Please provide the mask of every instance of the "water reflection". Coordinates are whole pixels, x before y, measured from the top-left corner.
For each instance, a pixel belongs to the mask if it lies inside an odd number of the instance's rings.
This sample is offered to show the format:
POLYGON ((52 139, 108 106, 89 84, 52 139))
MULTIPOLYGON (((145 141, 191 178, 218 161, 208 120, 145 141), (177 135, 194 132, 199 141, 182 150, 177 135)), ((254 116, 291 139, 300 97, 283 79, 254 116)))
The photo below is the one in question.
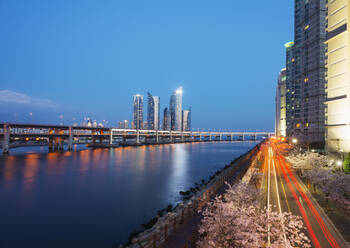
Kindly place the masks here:
POLYGON ((189 151, 186 146, 188 145, 184 144, 179 144, 177 145, 171 145, 172 153, 171 162, 170 167, 171 165, 171 170, 168 183, 168 191, 171 192, 171 195, 174 196, 182 189, 187 186, 188 174, 187 176, 186 170, 188 166, 190 166, 188 163, 188 159, 189 151))
POLYGON ((114 242, 119 243, 126 240, 128 233, 153 216, 159 208, 163 208, 170 203, 175 204, 181 199, 178 191, 187 189, 203 178, 207 178, 214 172, 242 153, 253 147, 255 143, 239 143, 197 143, 103 149, 89 149, 64 152, 44 153, 41 148, 28 148, 14 156, 0 156, 0 234, 0 246, 7 240, 18 240, 18 247, 25 247, 28 242, 34 243, 33 247, 78 247, 67 240, 77 240, 82 247, 111 247, 114 242), (44 236, 47 241, 45 244, 39 242, 44 236), (58 245, 57 240, 62 241, 58 245))

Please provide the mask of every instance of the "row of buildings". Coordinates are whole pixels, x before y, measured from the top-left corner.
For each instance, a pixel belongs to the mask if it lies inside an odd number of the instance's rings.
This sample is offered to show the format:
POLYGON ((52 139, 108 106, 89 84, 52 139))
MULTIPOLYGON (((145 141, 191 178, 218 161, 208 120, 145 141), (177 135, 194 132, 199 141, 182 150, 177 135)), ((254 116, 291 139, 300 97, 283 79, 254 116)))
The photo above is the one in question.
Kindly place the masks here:
MULTIPOLYGON (((169 107, 164 108, 163 113, 163 118, 161 123, 161 118, 160 99, 158 96, 154 96, 148 92, 147 95, 147 117, 145 122, 144 120, 144 96, 139 94, 133 96, 133 115, 132 128, 135 129, 162 130, 187 131, 191 131, 191 107, 187 110, 182 110, 182 87, 180 87, 171 95, 169 107)), ((127 121, 118 123, 120 128, 127 128, 128 124, 127 121)))
POLYGON ((286 52, 286 67, 279 72, 276 94, 276 135, 281 136, 294 137, 313 148, 324 148, 330 152, 350 152, 350 66, 349 62, 350 54, 349 44, 350 40, 348 28, 350 9, 350 0, 295 0, 294 40, 285 44, 286 52))

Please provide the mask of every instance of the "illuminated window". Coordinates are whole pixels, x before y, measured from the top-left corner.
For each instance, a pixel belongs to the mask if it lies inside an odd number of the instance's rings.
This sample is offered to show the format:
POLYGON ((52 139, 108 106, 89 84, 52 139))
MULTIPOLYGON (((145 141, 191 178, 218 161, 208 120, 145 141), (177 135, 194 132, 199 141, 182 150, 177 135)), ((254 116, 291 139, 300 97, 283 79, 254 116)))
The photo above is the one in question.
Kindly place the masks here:
POLYGON ((304 28, 304 30, 307 30, 309 27, 309 25, 306 25, 304 28))
POLYGON ((307 78, 304 78, 304 81, 305 83, 309 81, 309 78, 305 77, 307 78))
POLYGON ((293 57, 291 61, 294 62, 295 60, 293 57))
POLYGON ((300 123, 297 123, 296 126, 298 128, 300 128, 301 124, 300 126, 300 123))
POLYGON ((305 127, 308 127, 309 125, 309 123, 305 123, 305 127))

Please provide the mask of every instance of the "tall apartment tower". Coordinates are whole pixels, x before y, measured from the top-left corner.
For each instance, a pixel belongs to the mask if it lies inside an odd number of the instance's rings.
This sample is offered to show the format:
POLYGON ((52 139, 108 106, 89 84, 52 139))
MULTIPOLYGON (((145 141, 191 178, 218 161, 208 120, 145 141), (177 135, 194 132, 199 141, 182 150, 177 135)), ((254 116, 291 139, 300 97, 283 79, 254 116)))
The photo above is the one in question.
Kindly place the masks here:
POLYGON ((285 44, 286 52, 286 134, 289 138, 295 135, 297 123, 300 122, 300 114, 301 98, 300 93, 301 95, 300 89, 298 85, 296 85, 295 74, 296 68, 295 53, 295 49, 294 42, 289 42, 285 44))
POLYGON ((328 1, 327 6, 328 11, 327 16, 327 38, 326 43, 327 47, 326 60, 326 73, 327 87, 326 91, 327 95, 326 108, 326 147, 329 152, 350 152, 350 67, 350 51, 349 46, 350 38, 350 34, 348 30, 348 24, 350 16, 350 4, 349 0, 331 0, 333 1, 328 1))
POLYGON ((276 90, 275 107, 276 105, 275 128, 275 132, 276 136, 286 136, 286 68, 283 68, 280 72, 278 77, 278 81, 276 90))
POLYGON ((136 129, 142 129, 143 127, 143 96, 138 94, 133 96, 133 128, 136 129))
POLYGON ((148 129, 151 130, 159 130, 160 126, 160 98, 157 96, 152 96, 152 94, 148 92, 148 98, 147 113, 147 117, 148 129))
POLYGON ((185 131, 190 131, 191 129, 191 107, 187 110, 183 110, 182 113, 182 130, 185 131))
POLYGON ((179 87, 181 88, 176 89, 170 99, 170 114, 171 130, 180 131, 182 130, 182 87, 179 87))
POLYGON ((170 130, 170 114, 168 108, 164 108, 163 115, 163 130, 170 130))
POLYGON ((315 147, 324 147, 325 133, 325 76, 325 55, 326 25, 326 0, 295 0, 295 19, 294 42, 296 70, 295 71, 295 92, 298 103, 300 102, 300 109, 298 105, 295 110, 296 115, 295 120, 294 135, 298 137, 303 141, 315 147))

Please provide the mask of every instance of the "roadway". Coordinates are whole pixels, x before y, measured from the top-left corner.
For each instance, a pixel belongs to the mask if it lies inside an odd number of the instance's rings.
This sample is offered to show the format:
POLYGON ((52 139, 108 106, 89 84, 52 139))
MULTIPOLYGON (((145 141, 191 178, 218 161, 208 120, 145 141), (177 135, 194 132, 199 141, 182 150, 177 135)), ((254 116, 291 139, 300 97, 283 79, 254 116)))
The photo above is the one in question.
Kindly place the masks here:
POLYGON ((287 143, 281 143, 271 140, 261 145, 261 151, 264 156, 262 167, 263 177, 262 182, 262 186, 264 194, 264 203, 268 208, 270 207, 275 211, 282 213, 283 212, 291 212, 295 215, 301 216, 308 233, 306 233, 311 241, 312 246, 317 248, 322 247, 347 247, 347 244, 326 215, 311 195, 307 189, 290 167, 282 153, 287 147, 287 143))

